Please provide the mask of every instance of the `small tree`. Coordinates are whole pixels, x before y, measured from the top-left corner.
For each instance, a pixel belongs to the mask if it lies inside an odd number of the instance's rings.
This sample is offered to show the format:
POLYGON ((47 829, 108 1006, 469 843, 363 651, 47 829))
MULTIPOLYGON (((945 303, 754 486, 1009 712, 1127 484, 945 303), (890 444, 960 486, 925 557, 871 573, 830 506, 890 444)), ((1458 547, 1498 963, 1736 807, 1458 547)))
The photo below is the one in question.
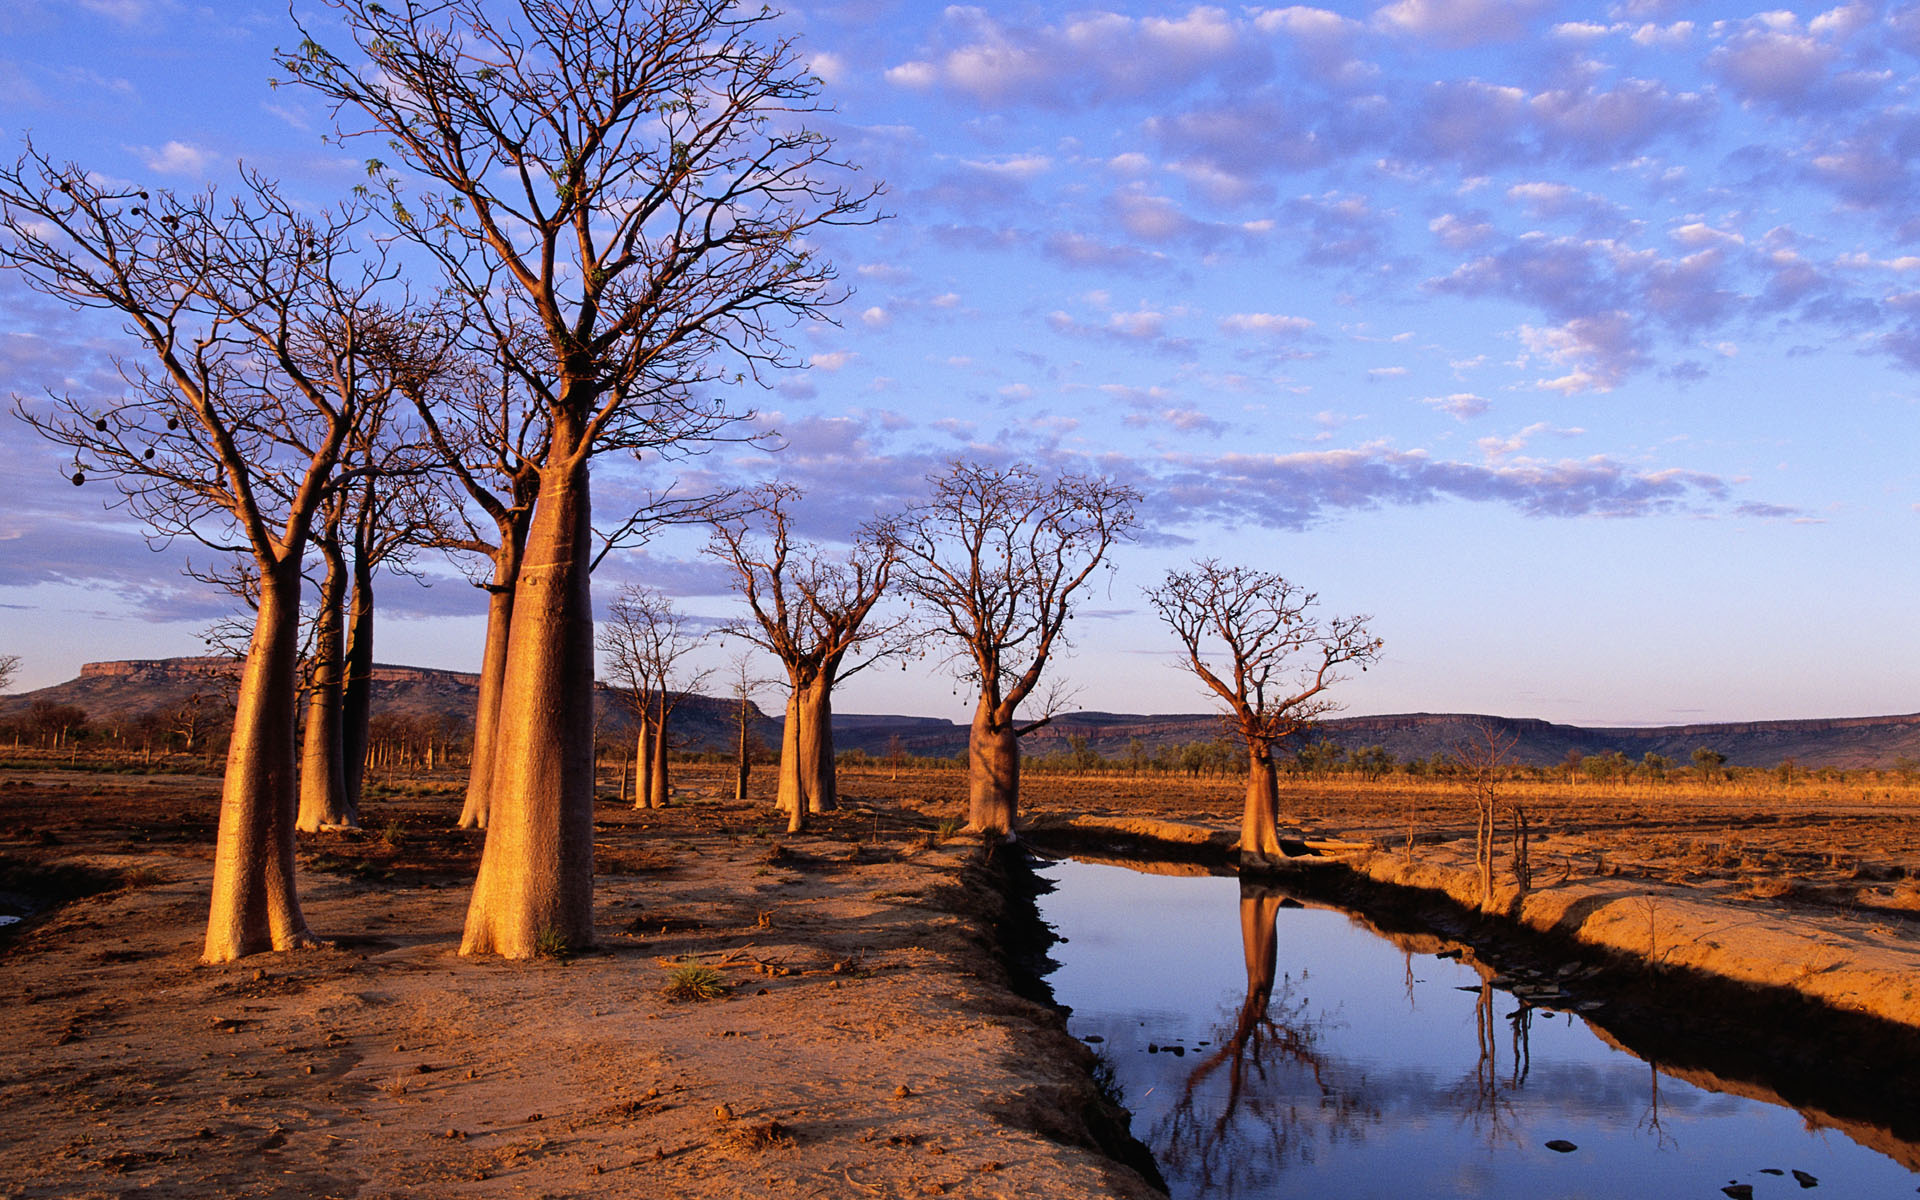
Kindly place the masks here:
POLYGON ((19 655, 9 654, 0 655, 0 692, 10 687, 18 671, 21 661, 19 655))
POLYGON ((1276 573, 1223 564, 1211 559, 1196 562, 1191 570, 1174 570, 1146 596, 1182 643, 1185 666, 1228 705, 1227 723, 1245 745, 1249 771, 1241 828, 1240 852, 1242 863, 1256 865, 1280 858, 1279 807, 1274 748, 1335 706, 1325 692, 1343 678, 1342 669, 1355 664, 1363 671, 1378 658, 1383 643, 1368 631, 1366 616, 1322 618, 1316 615, 1317 597, 1276 573))
POLYGON ((1691 755, 1691 760, 1703 782, 1717 777, 1726 761, 1726 756, 1708 747, 1702 746, 1695 749, 1691 755))
POLYGON ((791 832, 805 828, 806 813, 831 811, 837 804, 831 721, 832 689, 888 652, 901 621, 874 623, 869 620, 887 585, 897 551, 886 541, 863 536, 844 557, 832 557, 821 547, 794 544, 791 508, 800 493, 788 484, 768 484, 746 495, 738 518, 716 522, 707 551, 727 568, 751 615, 724 625, 721 632, 773 653, 787 671, 790 686, 779 771, 778 803, 788 812, 791 832))
POLYGON ((1025 463, 1002 468, 957 461, 933 480, 932 498, 875 527, 900 560, 895 575, 902 589, 925 605, 920 615, 929 633, 953 642, 962 677, 980 690, 969 732, 969 830, 1010 834, 1016 825, 1020 756, 1018 739, 1049 723, 1067 694, 1057 687, 1046 697, 1040 718, 1021 725, 1017 710, 1035 691, 1052 654, 1066 644, 1066 629, 1077 595, 1106 561, 1116 542, 1132 537, 1140 495, 1134 489, 1103 478, 1068 474, 1049 480, 1025 463))
POLYGON ((692 621, 674 609, 663 591, 631 584, 616 597, 600 630, 601 647, 607 658, 608 673, 638 715, 639 727, 636 761, 636 808, 663 808, 670 798, 669 727, 671 716, 684 697, 704 685, 709 672, 688 673, 682 663, 705 638, 692 632, 692 621))
MULTIPOLYGON (((1492 909, 1495 895, 1494 867, 1499 787, 1519 736, 1487 722, 1476 722, 1469 737, 1454 748, 1453 755, 1468 780, 1475 819, 1476 868, 1480 887, 1480 902, 1483 909, 1492 909)), ((1531 885, 1528 822, 1524 803, 1514 802, 1514 877, 1522 897, 1531 885)))

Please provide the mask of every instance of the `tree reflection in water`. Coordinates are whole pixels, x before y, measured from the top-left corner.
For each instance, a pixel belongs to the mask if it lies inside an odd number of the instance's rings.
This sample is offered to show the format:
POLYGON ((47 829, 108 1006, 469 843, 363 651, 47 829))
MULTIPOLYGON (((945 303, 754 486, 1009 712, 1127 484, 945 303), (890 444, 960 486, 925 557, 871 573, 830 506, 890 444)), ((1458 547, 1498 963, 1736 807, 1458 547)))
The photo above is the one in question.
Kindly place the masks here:
POLYGON ((1246 967, 1247 993, 1232 1023, 1215 1036, 1219 1046, 1190 1073, 1176 1102, 1152 1133, 1152 1146, 1164 1165, 1208 1194, 1253 1195, 1271 1182, 1291 1159, 1311 1160, 1317 1140, 1356 1139, 1381 1118, 1378 1106, 1367 1098, 1365 1080, 1333 1069, 1319 1047, 1318 1026, 1323 1019, 1310 1015, 1307 997, 1295 997, 1296 980, 1289 974, 1276 986, 1278 913, 1287 897, 1273 885, 1241 881, 1239 911, 1246 967))

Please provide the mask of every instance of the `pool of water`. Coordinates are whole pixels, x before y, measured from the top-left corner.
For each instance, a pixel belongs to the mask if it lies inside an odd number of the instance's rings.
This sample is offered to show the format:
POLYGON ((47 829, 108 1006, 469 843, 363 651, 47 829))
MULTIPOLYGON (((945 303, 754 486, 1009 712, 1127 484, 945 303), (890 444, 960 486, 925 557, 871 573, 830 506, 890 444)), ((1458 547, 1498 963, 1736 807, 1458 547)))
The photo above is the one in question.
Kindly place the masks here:
POLYGON ((1280 890, 1218 877, 1180 877, 1068 860, 1041 867, 1054 890, 1038 899, 1041 916, 1064 941, 1048 952, 1060 965, 1047 976, 1057 1000, 1072 1009, 1068 1028, 1098 1051, 1132 1117, 1133 1134, 1151 1149, 1175 1197, 1506 1197, 1545 1200, 1592 1197, 1913 1197, 1920 1147, 1892 1142, 1881 1152, 1790 1108, 1704 1088, 1671 1075, 1609 1042, 1575 1012, 1530 1008, 1488 982, 1474 965, 1397 945, 1346 912, 1296 902, 1280 890))

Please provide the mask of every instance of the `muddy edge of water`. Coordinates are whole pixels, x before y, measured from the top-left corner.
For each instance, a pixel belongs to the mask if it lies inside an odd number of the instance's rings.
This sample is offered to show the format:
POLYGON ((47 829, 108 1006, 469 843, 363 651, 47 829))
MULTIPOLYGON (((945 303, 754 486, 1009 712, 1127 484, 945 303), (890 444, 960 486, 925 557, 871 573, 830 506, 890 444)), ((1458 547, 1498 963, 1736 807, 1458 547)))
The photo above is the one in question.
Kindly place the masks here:
MULTIPOLYGON (((1920 1107, 1911 1103, 1909 1081, 1920 1073, 1920 1030, 1871 1015, 1834 1008, 1790 989, 1755 985, 1597 947, 1464 906, 1443 893, 1374 880, 1333 859, 1319 859, 1311 868, 1273 874, 1270 878, 1298 896, 1346 908, 1387 937, 1430 936, 1499 973, 1553 973, 1570 962, 1601 969, 1564 989, 1578 1001, 1597 1001, 1602 1007, 1581 1014, 1599 1032, 1636 1055, 1676 1074, 1689 1073, 1708 1086, 1815 1111, 1865 1142, 1920 1142, 1920 1107)), ((1095 854, 1114 861, 1197 863, 1216 875, 1237 875, 1232 859, 1219 845, 1165 842, 1133 832, 1108 833, 1083 827, 1038 829, 1026 835, 1035 849, 1050 855, 1095 854)), ((1913 1156, 1879 1146, 1903 1161, 1913 1156)))
POLYGON ((1035 872, 1035 859, 1019 844, 987 842, 969 864, 966 873, 974 894, 987 897, 993 911, 982 914, 990 923, 1006 976, 1005 985, 1020 997, 1045 1006, 1057 1016, 1047 1032, 1057 1034, 1057 1049, 1047 1046, 1086 1079, 1086 1093, 1061 1097, 1074 1107, 1061 1115, 1078 1129, 1053 1130, 1040 1114, 1024 1113, 1025 1123, 1045 1136, 1087 1144, 1135 1171, 1163 1193, 1168 1188, 1149 1149, 1132 1135, 1129 1112, 1099 1083, 1096 1055, 1067 1031, 1065 1010, 1059 1006, 1045 977, 1055 965, 1048 953, 1059 938, 1040 916, 1037 899, 1052 887, 1035 872))

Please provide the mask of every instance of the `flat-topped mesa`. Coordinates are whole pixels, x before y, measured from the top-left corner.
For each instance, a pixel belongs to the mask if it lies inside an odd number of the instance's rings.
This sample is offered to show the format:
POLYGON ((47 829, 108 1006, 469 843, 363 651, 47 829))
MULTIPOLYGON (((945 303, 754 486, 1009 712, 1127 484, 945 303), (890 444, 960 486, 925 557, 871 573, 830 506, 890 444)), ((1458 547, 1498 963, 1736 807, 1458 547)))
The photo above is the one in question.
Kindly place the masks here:
POLYGON ((228 656, 201 656, 160 659, 136 659, 84 663, 80 669, 80 679, 152 679, 187 675, 210 676, 232 675, 238 671, 242 661, 228 656))

